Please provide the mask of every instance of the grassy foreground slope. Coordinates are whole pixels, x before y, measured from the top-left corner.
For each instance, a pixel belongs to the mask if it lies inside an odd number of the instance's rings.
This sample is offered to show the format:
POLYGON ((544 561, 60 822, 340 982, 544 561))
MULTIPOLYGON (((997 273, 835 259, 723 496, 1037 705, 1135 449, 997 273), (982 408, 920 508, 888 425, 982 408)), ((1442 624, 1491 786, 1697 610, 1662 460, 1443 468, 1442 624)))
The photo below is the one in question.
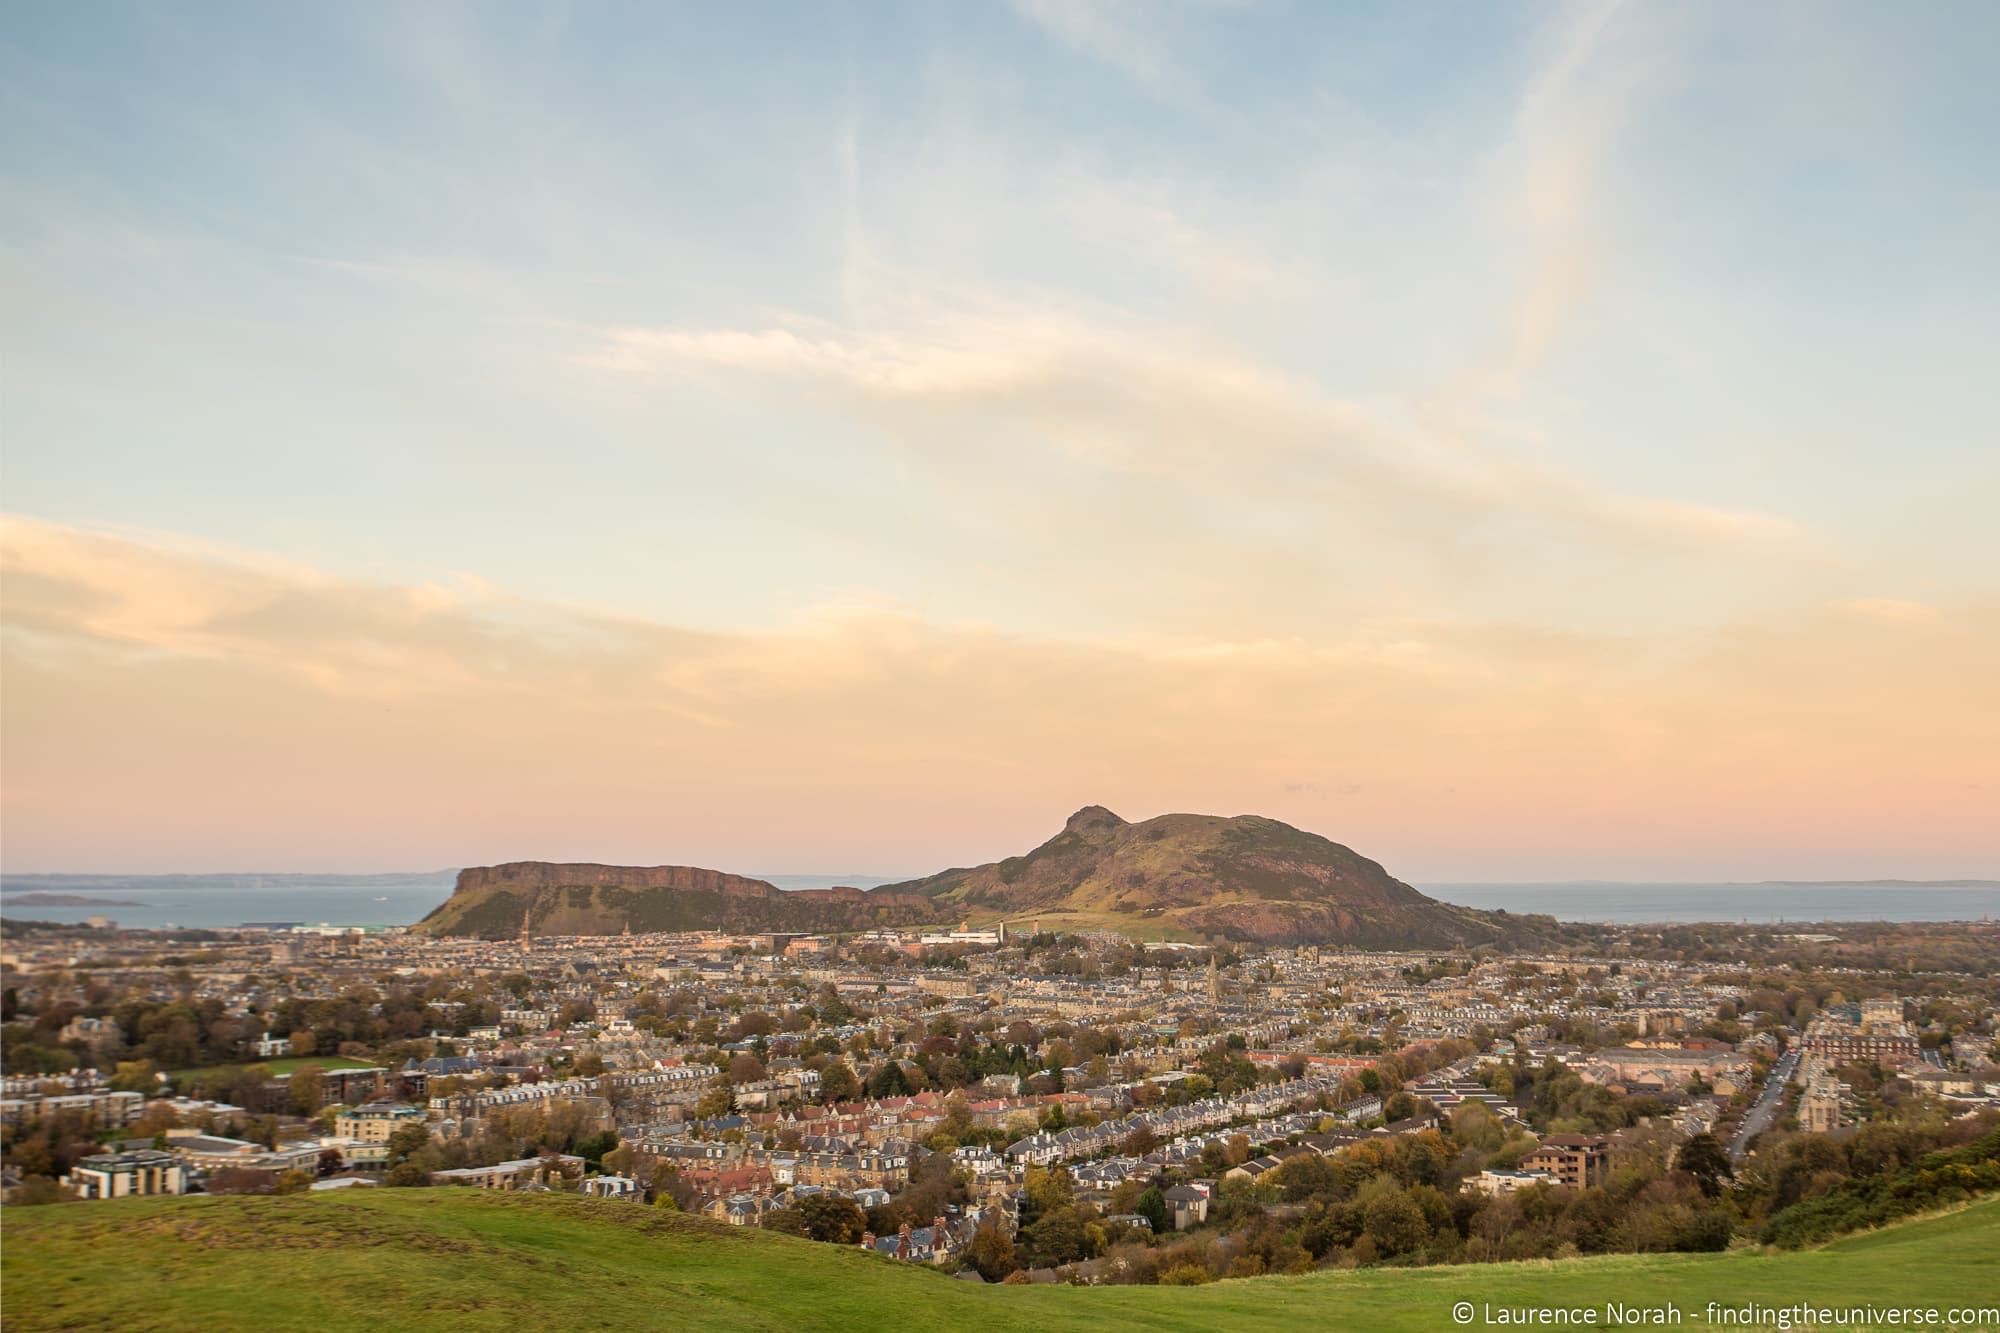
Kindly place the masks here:
POLYGON ((1358 1272, 1235 1281, 1194 1288, 981 1286, 850 1251, 619 1204, 558 1196, 503 1196, 461 1189, 355 1191, 276 1198, 190 1198, 6 1209, 0 1247, 5 1326, 10 1330, 69 1328, 259 1330, 613 1328, 784 1329, 1057 1329, 1087 1327, 1220 1330, 1319 1327, 1430 1330, 1453 1328, 1452 1304, 1598 1306, 1610 1301, 1677 1304, 1698 1328, 1707 1302, 2000 1305, 2000 1199, 1798 1253, 1602 1257, 1551 1263, 1358 1272))

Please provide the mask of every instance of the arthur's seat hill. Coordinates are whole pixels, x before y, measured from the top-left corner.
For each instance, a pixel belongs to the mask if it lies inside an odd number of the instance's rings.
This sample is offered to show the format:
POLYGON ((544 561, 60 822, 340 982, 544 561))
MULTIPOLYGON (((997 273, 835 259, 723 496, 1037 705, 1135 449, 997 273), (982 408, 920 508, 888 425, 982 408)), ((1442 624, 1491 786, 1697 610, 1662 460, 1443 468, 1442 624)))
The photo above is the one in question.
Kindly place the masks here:
POLYGON ((1252 944, 1433 948, 1532 943, 1554 930, 1550 920, 1465 908, 1438 901, 1393 877, 1381 864, 1329 839, 1267 817, 1171 814, 1131 823, 1099 805, 1072 814, 1059 833, 1022 855, 879 887, 786 891, 764 880, 679 864, 644 867, 529 861, 465 869, 449 899, 419 925, 433 934, 501 938, 526 927, 536 934, 599 934, 689 930, 838 932, 923 927, 967 919, 1060 929, 1119 929, 1139 937, 1252 944))

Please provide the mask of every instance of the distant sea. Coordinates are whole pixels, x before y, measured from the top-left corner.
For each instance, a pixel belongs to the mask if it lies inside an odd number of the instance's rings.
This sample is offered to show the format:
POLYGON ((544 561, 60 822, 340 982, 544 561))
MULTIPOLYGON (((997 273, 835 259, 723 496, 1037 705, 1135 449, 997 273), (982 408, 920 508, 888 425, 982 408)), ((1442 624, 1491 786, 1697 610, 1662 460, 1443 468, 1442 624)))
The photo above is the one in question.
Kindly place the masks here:
POLYGON ((0 877, 0 916, 74 924, 99 915, 125 927, 233 927, 252 922, 377 926, 406 925, 421 919, 451 894, 457 871, 449 870, 425 874, 335 875, 290 874, 138 875, 7 874, 0 877), (54 894, 83 898, 123 900, 140 906, 54 906, 16 901, 31 894, 54 894))
MULTIPOLYGON (((232 927, 254 922, 378 926, 407 925, 420 919, 450 895, 457 871, 368 875, 246 874, 140 876, 0 874, 0 916, 72 923, 99 915, 126 927, 232 927), (32 894, 121 900, 138 906, 49 905, 16 901, 32 894)), ((1562 920, 1619 923, 1652 922, 1970 921, 2000 916, 2000 881, 1953 882, 1791 883, 1464 883, 1419 885, 1429 895, 1464 906, 1554 916, 1562 920)), ((843 884, 866 888, 891 881, 886 877, 863 875, 768 874, 760 877, 788 890, 843 884)))
POLYGON ((1548 884, 1506 883, 1418 885, 1428 895, 1460 906, 1553 916, 1564 921, 1612 923, 1670 922, 1969 921, 2000 915, 2000 881, 1966 881, 1949 883, 1838 883, 1834 882, 1688 883, 1571 882, 1548 884))

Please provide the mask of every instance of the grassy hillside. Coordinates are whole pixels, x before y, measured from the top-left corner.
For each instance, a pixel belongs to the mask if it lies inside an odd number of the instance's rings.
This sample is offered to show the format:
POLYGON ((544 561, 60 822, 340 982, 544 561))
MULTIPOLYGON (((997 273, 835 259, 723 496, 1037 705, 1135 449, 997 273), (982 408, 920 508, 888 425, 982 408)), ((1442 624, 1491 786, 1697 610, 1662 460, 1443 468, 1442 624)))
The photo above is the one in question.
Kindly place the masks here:
POLYGON ((1400 947, 1459 946, 1522 940, 1554 925, 1439 903, 1389 875, 1381 865, 1326 838, 1265 817, 1170 814, 1131 824, 1105 808, 1092 806, 1073 814, 1059 833, 1024 855, 976 867, 962 867, 877 890, 929 897, 958 906, 975 919, 1038 920, 1047 927, 1106 926, 1145 936, 1212 937, 1265 944, 1342 943, 1400 947))
POLYGON ((193 1198, 7 1209, 4 1218, 4 1319, 10 1331, 64 1328, 333 1330, 409 1326, 444 1329, 555 1328, 857 1329, 895 1327, 1035 1330, 1086 1327, 1215 1330, 1333 1327, 1431 1331, 1453 1327, 1452 1304, 1599 1306, 1611 1301, 1677 1304, 1697 1328, 1708 1301, 2000 1305, 2000 1199, 1805 1252, 1591 1258, 1555 1263, 1344 1273, 1225 1282, 1197 1288, 985 1287, 849 1251, 607 1202, 436 1189, 355 1191, 279 1198, 193 1198))

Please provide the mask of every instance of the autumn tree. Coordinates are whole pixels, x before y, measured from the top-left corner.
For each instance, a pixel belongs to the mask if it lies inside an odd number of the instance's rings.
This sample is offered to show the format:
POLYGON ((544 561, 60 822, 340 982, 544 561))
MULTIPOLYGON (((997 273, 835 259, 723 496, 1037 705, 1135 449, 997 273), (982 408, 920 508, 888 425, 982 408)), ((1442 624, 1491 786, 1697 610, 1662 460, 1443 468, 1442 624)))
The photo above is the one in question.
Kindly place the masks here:
POLYGON ((995 1219, 981 1224, 975 1233, 969 1249, 970 1261, 981 1277, 990 1282, 1001 1281, 1016 1269, 1014 1245, 1004 1226, 995 1219))
POLYGON ((154 1090, 158 1085, 156 1068, 151 1060, 141 1059, 117 1062, 110 1083, 112 1089, 118 1091, 146 1093, 154 1090))
POLYGON ((307 1065, 294 1070, 289 1081, 289 1095, 294 1111, 303 1116, 311 1116, 320 1109, 326 1086, 325 1070, 316 1065, 307 1065))
POLYGON ((858 1244, 867 1228, 866 1219, 858 1205, 850 1199, 830 1194, 816 1194, 804 1199, 798 1207, 808 1238, 821 1242, 844 1245, 858 1244))
POLYGON ((861 1092, 859 1082, 852 1068, 843 1061, 836 1060, 828 1063, 820 1072, 820 1098, 827 1103, 852 1100, 861 1092))
POLYGON ((1733 1179, 1734 1171, 1727 1152, 1711 1133, 1704 1132, 1693 1136, 1680 1146, 1674 1160, 1674 1168, 1694 1178, 1705 1196, 1713 1198, 1720 1196, 1723 1179, 1733 1179))

